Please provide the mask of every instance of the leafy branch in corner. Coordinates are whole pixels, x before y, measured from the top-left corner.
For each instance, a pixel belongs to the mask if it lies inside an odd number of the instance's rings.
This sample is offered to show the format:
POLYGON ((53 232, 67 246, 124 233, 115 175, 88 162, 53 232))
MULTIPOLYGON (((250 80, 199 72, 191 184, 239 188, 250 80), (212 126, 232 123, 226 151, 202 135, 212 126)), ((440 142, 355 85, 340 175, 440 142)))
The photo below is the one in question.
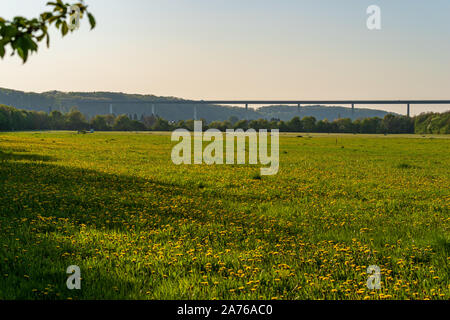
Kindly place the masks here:
POLYGON ((38 51, 38 43, 45 39, 48 48, 50 45, 49 29, 53 25, 60 31, 63 37, 75 29, 70 27, 71 11, 72 6, 78 6, 81 20, 86 14, 92 30, 96 25, 96 21, 93 15, 87 9, 87 5, 85 5, 83 0, 75 4, 64 3, 60 0, 53 2, 48 2, 47 6, 53 7, 53 10, 44 12, 37 18, 29 19, 19 16, 15 17, 11 20, 6 20, 0 17, 0 57, 3 58, 6 53, 6 49, 9 44, 12 51, 11 56, 17 53, 23 61, 24 64, 31 53, 38 51))

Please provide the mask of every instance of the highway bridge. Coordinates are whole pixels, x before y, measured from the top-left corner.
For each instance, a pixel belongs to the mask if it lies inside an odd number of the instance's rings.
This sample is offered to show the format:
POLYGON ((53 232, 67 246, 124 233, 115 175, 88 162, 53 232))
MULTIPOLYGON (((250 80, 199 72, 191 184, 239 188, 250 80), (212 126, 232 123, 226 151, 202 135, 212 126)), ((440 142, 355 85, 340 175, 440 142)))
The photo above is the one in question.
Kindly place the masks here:
POLYGON ((346 105, 351 106, 353 114, 356 105, 405 105, 406 109, 406 114, 409 118, 412 105, 450 105, 450 100, 256 100, 181 100, 159 100, 154 100, 84 100, 80 103, 106 104, 109 105, 111 115, 114 110, 114 105, 127 104, 140 104, 152 106, 152 114, 155 114, 155 106, 163 104, 186 104, 193 105, 194 119, 197 119, 197 106, 202 105, 243 105, 248 110, 249 105, 296 105, 300 110, 301 106, 310 105, 326 105, 341 106, 346 105))

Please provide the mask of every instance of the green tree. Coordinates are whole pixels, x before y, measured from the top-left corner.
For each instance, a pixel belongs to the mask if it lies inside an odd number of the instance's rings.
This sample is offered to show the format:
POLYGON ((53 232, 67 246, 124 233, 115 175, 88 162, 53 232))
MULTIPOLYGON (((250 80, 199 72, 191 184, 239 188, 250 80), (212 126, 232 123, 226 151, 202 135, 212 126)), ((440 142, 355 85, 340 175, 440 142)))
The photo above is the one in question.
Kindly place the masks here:
POLYGON ((234 129, 240 129, 247 130, 249 126, 247 120, 241 120, 237 121, 234 125, 234 129))
POLYGON ((307 132, 315 132, 316 118, 312 116, 306 116, 308 117, 304 117, 301 122, 302 122, 303 129, 307 132))
POLYGON ((113 128, 114 130, 119 131, 130 131, 132 130, 132 126, 131 122, 132 122, 127 115, 119 115, 115 120, 115 122, 113 128))
POLYGON ((248 127, 253 129, 258 130, 258 124, 257 120, 250 120, 249 125, 248 123, 248 127))
POLYGON ((107 120, 106 116, 98 115, 91 119, 91 121, 90 124, 93 129, 100 131, 107 131, 111 129, 111 126, 109 126, 107 120))
POLYGON ((326 119, 322 120, 319 120, 316 124, 316 131, 322 133, 330 133, 331 129, 331 127, 330 122, 326 119))
POLYGON ((67 129, 72 130, 78 130, 87 129, 87 123, 84 115, 79 111, 75 109, 72 109, 67 116, 66 121, 67 129))
POLYGON ((370 118, 364 118, 360 124, 360 133, 381 133, 383 130, 382 121, 383 120, 377 117, 374 117, 370 118))
POLYGON ((4 58, 8 44, 11 50, 11 55, 18 54, 24 63, 27 61, 29 54, 38 51, 38 43, 45 39, 48 48, 50 44, 49 28, 53 25, 60 30, 62 37, 75 30, 73 27, 74 14, 78 14, 71 9, 78 6, 79 15, 80 20, 87 14, 91 29, 95 28, 96 22, 94 17, 87 9, 87 5, 85 5, 83 0, 73 4, 65 3, 61 0, 46 3, 53 9, 42 13, 37 18, 29 19, 19 16, 14 17, 12 20, 6 20, 0 16, 0 58, 4 58))
POLYGON ((408 117, 404 116, 398 116, 391 114, 387 114, 384 118, 382 122, 385 129, 387 133, 413 133, 414 131, 414 124, 412 119, 408 117))
POLYGON ((134 131, 146 131, 147 129, 145 125, 141 122, 136 120, 132 120, 131 123, 131 130, 134 131))
POLYGON ((230 121, 226 120, 224 121, 215 121, 211 122, 208 126, 210 128, 214 128, 219 130, 223 132, 225 132, 227 129, 231 129, 233 127, 230 121))
POLYGON ((29 129, 36 130, 42 130, 49 129, 50 127, 48 114, 46 112, 40 111, 38 112, 33 112, 29 113, 31 128, 29 129))
POLYGON ((1 105, 0 106, 0 131, 7 131, 11 130, 10 120, 10 116, 11 108, 7 106, 1 105))
MULTIPOLYGON (((168 131, 172 128, 171 127, 167 120, 163 119, 158 117, 155 122, 155 123, 152 128, 152 130, 157 131, 168 131)), ((192 129, 193 127, 193 120, 192 122, 192 129)))
POLYGON ((60 111, 55 110, 50 113, 50 120, 49 118, 50 125, 50 129, 55 130, 60 130, 64 128, 65 117, 64 116, 60 111))
POLYGON ((292 132, 302 132, 303 130, 303 126, 302 122, 298 116, 296 116, 289 121, 287 125, 288 126, 288 130, 292 132))
POLYGON ((354 124, 353 124, 351 119, 349 118, 339 118, 341 119, 337 119, 333 122, 336 124, 337 128, 337 130, 341 133, 353 133, 354 131, 354 124))
MULTIPOLYGON (((155 123, 157 118, 153 115, 149 116, 144 116, 142 121, 147 128, 152 128, 155 123)), ((184 120, 182 125, 184 126, 184 120)), ((182 127, 181 125, 180 127, 182 127)))
POLYGON ((278 128, 281 132, 285 132, 289 131, 289 129, 287 123, 281 120, 277 122, 276 128, 278 128))

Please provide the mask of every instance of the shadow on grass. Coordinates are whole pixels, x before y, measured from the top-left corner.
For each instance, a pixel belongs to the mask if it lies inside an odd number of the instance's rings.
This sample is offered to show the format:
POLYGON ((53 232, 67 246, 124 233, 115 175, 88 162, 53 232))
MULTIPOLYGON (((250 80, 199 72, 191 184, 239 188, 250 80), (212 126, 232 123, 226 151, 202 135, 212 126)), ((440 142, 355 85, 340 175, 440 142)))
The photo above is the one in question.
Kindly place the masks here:
MULTIPOLYGON (((192 232, 189 236, 209 237, 211 231, 217 231, 215 225, 225 225, 231 223, 242 228, 242 238, 250 228, 267 229, 274 228, 273 223, 231 211, 223 206, 220 193, 206 197, 197 188, 130 176, 103 173, 93 170, 67 167, 41 162, 24 163, 4 160, 0 167, 0 242, 5 245, 0 248, 0 255, 5 261, 0 266, 0 299, 56 299, 69 297, 111 299, 116 296, 107 288, 119 287, 118 298, 136 298, 131 293, 150 288, 151 282, 137 283, 134 277, 119 277, 111 272, 114 268, 109 260, 98 260, 87 278, 89 288, 79 291, 67 291, 65 269, 72 264, 82 263, 96 254, 96 249, 102 250, 111 244, 88 243, 97 236, 89 236, 83 240, 82 229, 87 228, 101 235, 106 233, 133 237, 143 232, 156 232, 152 240, 163 243, 173 240, 173 234, 157 233, 169 225, 174 227, 177 235, 192 232), (191 229, 181 229, 188 223, 191 229), (80 239, 87 242, 80 246, 80 239)), ((7 154, 9 160, 23 159, 21 155, 7 154)), ((280 229, 267 237, 278 237, 284 230, 280 229)), ((121 268, 134 269, 126 261, 121 268)), ((41 158, 29 154, 27 160, 41 158)))
POLYGON ((5 152, 0 150, 0 162, 9 161, 15 161, 24 160, 33 161, 40 162, 38 161, 44 162, 56 161, 56 158, 49 156, 34 154, 21 154, 9 152, 5 152))

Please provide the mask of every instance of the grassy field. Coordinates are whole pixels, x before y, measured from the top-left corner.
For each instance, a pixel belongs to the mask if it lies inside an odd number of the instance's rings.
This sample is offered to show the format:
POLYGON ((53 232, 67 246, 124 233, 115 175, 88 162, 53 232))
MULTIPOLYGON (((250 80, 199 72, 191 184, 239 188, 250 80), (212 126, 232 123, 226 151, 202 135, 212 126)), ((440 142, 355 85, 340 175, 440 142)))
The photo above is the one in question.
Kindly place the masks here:
POLYGON ((450 170, 449 161, 450 139, 416 136, 309 135, 304 134, 284 135, 280 137, 280 172, 274 176, 258 176, 260 165, 173 165, 169 157, 173 144, 167 134, 131 133, 98 133, 85 135, 63 132, 0 133, 0 299, 353 299, 450 299, 449 265, 450 241, 450 170), (82 276, 82 290, 68 290, 66 286, 68 265, 80 265, 82 276), (381 290, 369 290, 366 286, 368 265, 378 265, 381 269, 381 290))

